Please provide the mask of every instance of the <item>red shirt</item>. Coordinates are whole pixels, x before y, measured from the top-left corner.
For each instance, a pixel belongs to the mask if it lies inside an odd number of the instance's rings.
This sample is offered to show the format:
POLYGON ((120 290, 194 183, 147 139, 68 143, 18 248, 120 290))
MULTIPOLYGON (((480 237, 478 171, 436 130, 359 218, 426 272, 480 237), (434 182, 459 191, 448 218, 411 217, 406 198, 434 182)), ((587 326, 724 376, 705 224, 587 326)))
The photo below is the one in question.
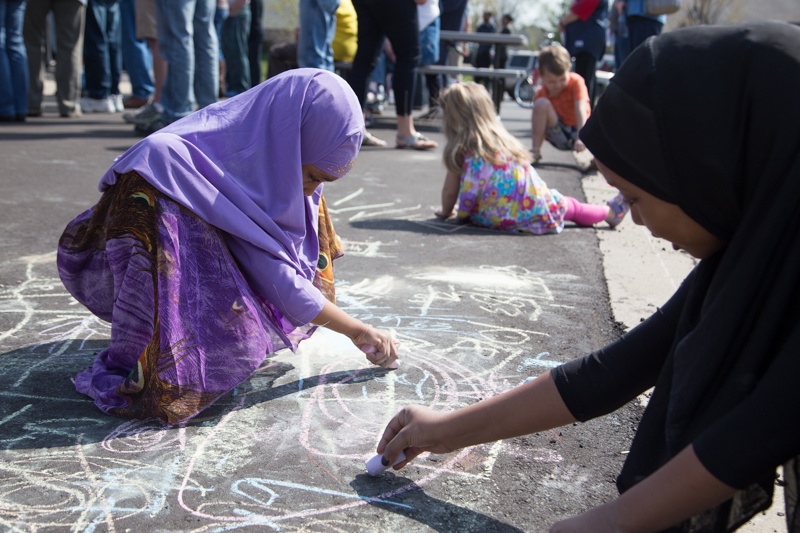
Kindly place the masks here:
POLYGON ((588 20, 597 7, 600 0, 575 0, 571 6, 570 11, 577 15, 580 19, 584 21, 588 20))

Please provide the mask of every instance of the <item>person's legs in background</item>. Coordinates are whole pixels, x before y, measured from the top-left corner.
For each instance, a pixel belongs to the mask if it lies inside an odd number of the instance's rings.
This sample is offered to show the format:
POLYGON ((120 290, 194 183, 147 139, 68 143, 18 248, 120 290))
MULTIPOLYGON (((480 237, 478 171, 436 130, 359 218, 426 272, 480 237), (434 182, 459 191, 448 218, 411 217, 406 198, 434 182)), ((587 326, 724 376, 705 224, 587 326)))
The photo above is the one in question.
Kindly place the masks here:
POLYGON ((222 38, 221 45, 226 61, 226 76, 225 85, 227 89, 226 96, 230 97, 242 93, 251 87, 250 76, 250 66, 248 56, 248 35, 250 27, 250 12, 249 7, 246 3, 238 13, 230 15, 224 22, 221 34, 222 38))
POLYGON ((664 24, 657 20, 646 17, 634 15, 628 15, 627 21, 629 40, 629 51, 632 51, 651 36, 659 35, 663 28, 664 24))
POLYGON ((135 0, 119 0, 121 20, 121 46, 124 68, 128 74, 132 89, 132 94, 123 99, 123 104, 126 109, 137 109, 148 103, 152 97, 155 89, 153 77, 151 73, 152 65, 152 55, 146 40, 137 38, 136 31, 136 17, 135 0))
POLYGON ((216 6, 216 0, 196 0, 193 18, 194 74, 193 85, 198 109, 214 103, 218 100, 219 74, 218 52, 219 44, 214 26, 214 14, 216 6))
MULTIPOLYGON (((56 45, 58 52, 55 74, 56 88, 56 99, 58 104, 60 116, 64 118, 76 117, 81 115, 79 103, 81 88, 81 67, 85 21, 85 6, 77 0, 61 0, 51 3, 55 21, 56 33, 56 45)), ((44 20, 41 28, 44 32, 44 20)))
MULTIPOLYGON (((440 31, 461 31, 465 16, 468 0, 440 0, 440 31)), ((454 43, 439 40, 439 59, 437 64, 443 66, 448 64, 448 58, 453 48, 454 43)), ((447 87, 450 81, 447 75, 440 75, 440 87, 447 87)))
MULTIPOLYGON (((440 56, 440 20, 438 17, 420 32, 420 65, 424 66, 438 63, 440 56)), ((439 118, 441 114, 438 103, 438 99, 440 90, 440 79, 439 75, 433 74, 425 74, 425 82, 428 92, 428 111, 418 118, 431 120, 439 118)))
POLYGON ((591 52, 581 52, 576 55, 574 63, 574 72, 582 76, 587 87, 590 103, 590 108, 593 109, 595 101, 597 59, 591 52))
POLYGON ((123 97, 120 93, 119 84, 121 80, 122 70, 121 31, 121 13, 119 0, 113 0, 109 5, 107 23, 108 47, 110 78, 111 85, 110 92, 115 108, 115 112, 122 112, 124 109, 123 97))
POLYGON ((258 85, 262 80, 261 58, 264 38, 262 23, 263 7, 263 0, 250 0, 251 24, 248 39, 248 58, 250 69, 250 76, 251 86, 258 85))
POLYGON ((118 88, 121 69, 121 57, 119 43, 121 38, 119 0, 89 0, 87 8, 83 57, 88 98, 81 100, 81 106, 84 112, 100 112, 111 113, 123 110, 118 88))
POLYGON ((334 72, 333 52, 331 46, 335 32, 336 12, 340 0, 300 0, 299 9, 298 55, 297 60, 300 67, 318 68, 334 72))
MULTIPOLYGON (((352 0, 357 13, 358 35, 358 46, 348 81, 363 110, 365 105, 365 96, 367 88, 367 82, 376 64, 377 58, 383 48, 385 36, 378 22, 373 15, 374 2, 367 0, 352 0)), ((374 136, 366 131, 362 142, 363 146, 385 146, 386 142, 374 136)))
POLYGON ((23 25, 23 39, 25 43, 28 65, 29 82, 28 87, 28 105, 27 116, 41 116, 42 110, 44 80, 46 52, 46 22, 49 9, 49 2, 42 0, 27 0, 26 9, 23 25))
POLYGON ((135 125, 135 131, 140 134, 146 135, 163 127, 162 115, 164 110, 160 102, 167 73, 167 64, 160 52, 157 35, 158 35, 155 0, 136 0, 135 10, 136 14, 136 36, 147 43, 152 59, 152 66, 154 86, 154 91, 150 102, 140 108, 135 112, 123 113, 123 121, 135 125))
POLYGON ((24 0, 9 0, 0 3, 0 22, 4 36, 0 40, 0 121, 13 121, 24 122, 28 109, 28 86, 29 80, 26 50, 22 35, 22 31, 26 6, 24 0))
MULTIPOLYGON (((158 42, 161 53, 168 65, 168 69, 162 92, 161 103, 164 109, 163 120, 167 124, 189 114, 193 111, 194 96, 193 91, 194 69, 194 53, 192 49, 194 26, 193 21, 196 0, 155 0, 158 16, 158 42)), ((215 52, 214 56, 215 62, 217 56, 215 52)))
POLYGON ((397 120, 396 147, 423 150, 435 148, 438 144, 417 132, 413 124, 412 101, 417 72, 416 68, 420 58, 420 45, 418 19, 415 2, 380 2, 378 10, 381 22, 387 37, 392 44, 395 56, 395 64, 393 78, 393 87, 397 120))
POLYGON ((222 31, 223 25, 230 13, 229 4, 226 2, 220 2, 218 1, 215 9, 214 20, 214 25, 219 44, 219 90, 218 95, 220 98, 224 97, 227 91, 226 82, 226 74, 227 66, 222 46, 222 31), (227 7, 221 7, 222 3, 227 7))

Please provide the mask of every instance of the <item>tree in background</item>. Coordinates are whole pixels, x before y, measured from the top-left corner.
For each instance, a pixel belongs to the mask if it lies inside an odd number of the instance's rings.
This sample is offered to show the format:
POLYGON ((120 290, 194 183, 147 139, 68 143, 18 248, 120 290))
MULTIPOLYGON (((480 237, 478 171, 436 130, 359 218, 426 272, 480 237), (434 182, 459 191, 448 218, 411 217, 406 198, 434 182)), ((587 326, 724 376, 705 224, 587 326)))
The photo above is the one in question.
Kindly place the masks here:
POLYGON ((682 27, 701 25, 709 25, 740 22, 741 18, 740 5, 740 0, 692 0, 688 4, 681 12, 681 19, 677 26, 682 27))

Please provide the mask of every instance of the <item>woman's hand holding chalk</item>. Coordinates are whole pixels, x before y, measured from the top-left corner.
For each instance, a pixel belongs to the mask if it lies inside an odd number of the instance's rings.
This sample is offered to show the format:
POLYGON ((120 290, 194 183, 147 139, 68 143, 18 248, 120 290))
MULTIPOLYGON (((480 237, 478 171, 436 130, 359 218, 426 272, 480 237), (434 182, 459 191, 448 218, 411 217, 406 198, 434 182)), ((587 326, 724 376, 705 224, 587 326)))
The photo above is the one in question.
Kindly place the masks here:
POLYGON ((378 454, 365 462, 367 473, 372 476, 377 476, 387 470, 390 466, 394 466, 405 460, 406 458, 403 452, 400 453, 394 463, 390 465, 388 464, 384 465, 382 461, 383 459, 383 454, 378 454))

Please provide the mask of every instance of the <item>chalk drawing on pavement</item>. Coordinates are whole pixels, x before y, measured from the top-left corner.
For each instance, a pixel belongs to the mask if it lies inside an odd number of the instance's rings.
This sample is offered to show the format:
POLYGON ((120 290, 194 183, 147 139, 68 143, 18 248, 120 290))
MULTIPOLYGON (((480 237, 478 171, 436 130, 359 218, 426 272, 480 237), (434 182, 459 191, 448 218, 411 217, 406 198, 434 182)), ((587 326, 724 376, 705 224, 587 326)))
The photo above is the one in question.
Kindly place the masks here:
MULTIPOLYGON (((531 353, 532 342, 550 336, 541 326, 543 314, 572 306, 552 286, 573 281, 515 266, 482 266, 445 270, 430 268, 399 278, 388 276, 337 283, 337 297, 344 310, 375 325, 392 330, 401 343, 402 367, 393 373, 374 369, 347 338, 323 329, 303 344, 297 354, 281 351, 268 361, 294 370, 266 380, 262 370, 235 391, 220 416, 183 427, 164 429, 154 422, 117 420, 96 410, 89 399, 77 400, 48 395, 33 385, 34 375, 76 357, 87 365, 93 355, 86 345, 109 338, 110 326, 81 307, 67 294, 54 272, 55 254, 26 258, 22 283, 0 289, 0 310, 5 328, 0 333, 0 350, 30 356, 30 367, 4 379, 0 394, 5 400, 0 410, 0 523, 6 529, 64 527, 76 530, 122 530, 163 513, 187 513, 198 520, 196 530, 226 530, 252 524, 277 530, 296 527, 325 529, 325 525, 348 523, 342 513, 375 502, 402 508, 402 495, 436 483, 443 478, 490 480, 497 461, 511 445, 504 443, 473 447, 435 459, 423 456, 395 476, 400 480, 367 497, 355 493, 349 483, 364 471, 363 461, 371 456, 386 421, 405 404, 418 403, 445 410, 456 409, 516 386, 536 367, 540 371, 555 364, 545 352, 531 353), (407 295, 405 308, 388 308, 385 301, 399 293, 407 295), (46 436, 58 437, 61 447, 31 446, 46 436), (81 415, 57 417, 65 402, 77 407, 81 415), (515 317, 514 327, 498 325, 496 316, 515 317), (100 439, 88 436, 104 430, 100 439)), ((528 460, 556 465, 562 458, 542 448, 528 455, 528 460)), ((370 260, 382 258, 378 245, 362 255, 370 260)))

